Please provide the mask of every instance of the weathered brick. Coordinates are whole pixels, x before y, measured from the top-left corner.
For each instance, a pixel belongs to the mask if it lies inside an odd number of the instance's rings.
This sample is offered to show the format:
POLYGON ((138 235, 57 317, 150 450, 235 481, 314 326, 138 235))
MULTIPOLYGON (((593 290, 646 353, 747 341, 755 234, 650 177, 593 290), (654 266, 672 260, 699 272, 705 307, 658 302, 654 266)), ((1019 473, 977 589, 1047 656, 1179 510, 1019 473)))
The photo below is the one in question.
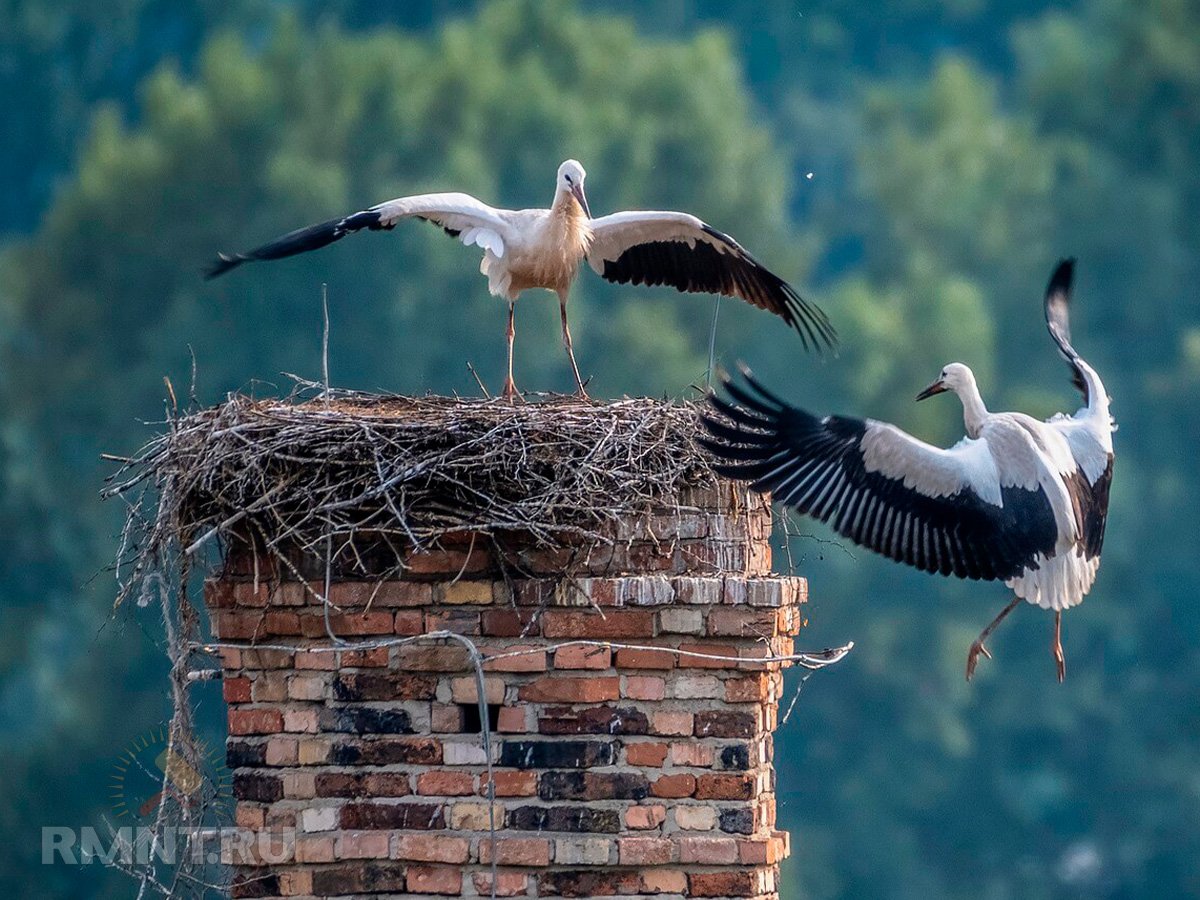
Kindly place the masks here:
POLYGON ((340 859, 386 859, 389 855, 389 847, 390 839, 388 833, 367 831, 363 832, 346 831, 340 833, 336 840, 335 855, 340 859))
POLYGON ((758 673, 742 677, 725 680, 725 701, 733 703, 765 702, 771 695, 771 677, 766 673, 758 673))
MULTIPOLYGON (((332 613, 329 617, 329 626, 335 635, 341 636, 389 634, 393 632, 394 622, 392 613, 388 611, 378 610, 374 611, 332 613)), ((320 630, 315 637, 324 634, 324 622, 320 630)))
POLYGON ((498 637, 524 637, 537 636, 540 631, 538 624, 538 614, 537 610, 510 608, 484 609, 481 619, 481 630, 484 635, 498 637))
POLYGON ((662 775, 651 784, 651 794, 656 797, 668 799, 678 799, 692 796, 697 790, 697 778, 693 774, 676 774, 662 775))
POLYGON ((756 754, 748 743, 729 744, 721 749, 716 761, 718 768, 737 771, 746 771, 752 767, 752 759, 756 754))
POLYGON ((553 657, 554 668, 567 670, 580 669, 591 669, 600 670, 610 668, 612 659, 612 652, 610 648, 587 645, 569 645, 555 649, 553 657))
POLYGON ((319 728, 319 719, 317 710, 309 708, 288 708, 283 711, 283 730, 293 733, 303 733, 312 734, 317 732, 319 728))
POLYGON ((723 592, 723 582, 722 578, 692 576, 677 578, 674 585, 677 602, 687 604, 714 605, 722 602, 723 592))
POLYGON ((675 869, 666 869, 659 867, 643 870, 640 874, 640 888, 643 893, 650 894, 669 894, 684 895, 687 890, 687 876, 685 872, 675 869))
POLYGON ((654 837, 622 837, 618 841, 619 864, 635 866, 667 865, 674 861, 675 844, 671 839, 654 837))
POLYGON ((443 745, 443 764, 450 766, 481 766, 487 763, 487 753, 479 743, 458 741, 454 742, 447 741, 443 745))
POLYGON ((541 734, 554 735, 583 734, 643 735, 649 732, 649 720, 645 713, 634 707, 618 708, 603 706, 578 709, 570 707, 546 707, 538 722, 538 729, 541 734))
MULTIPOLYGON (((536 793, 537 787, 538 774, 533 771, 515 771, 493 770, 495 785, 495 797, 502 797, 532 796, 536 793)), ((485 772, 480 778, 481 783, 479 793, 486 796, 487 792, 488 778, 485 772)))
POLYGON ((404 645, 397 648, 397 667, 402 671, 443 672, 459 672, 468 670, 470 666, 468 651, 458 644, 441 646, 421 643, 404 645))
POLYGON ((347 740, 333 743, 330 754, 332 762, 337 765, 383 765, 400 764, 423 765, 441 764, 442 758, 442 743, 437 739, 412 737, 347 740))
POLYGON ((739 649, 731 645, 718 645, 710 643, 689 643, 680 645, 679 668, 686 668, 731 669, 736 667, 738 663, 731 661, 739 659, 739 649))
POLYGON ((281 703, 287 699, 287 675, 283 672, 274 671, 259 673, 252 683, 252 700, 261 703, 281 703))
POLYGON ((384 607, 416 607, 427 606, 432 603, 432 585, 423 582, 388 580, 377 585, 371 602, 373 606, 384 607))
MULTIPOLYGON (((498 897, 504 897, 525 896, 528 891, 529 876, 524 872, 504 871, 497 871, 494 895, 498 897)), ((476 892, 479 896, 487 897, 493 895, 492 884, 492 877, 490 872, 477 872, 472 875, 473 884, 476 892)))
POLYGON ((264 765, 276 767, 297 765, 298 761, 298 740, 293 737, 270 737, 265 744, 264 765))
POLYGON ((394 829, 417 830, 437 830, 445 827, 443 808, 440 804, 416 802, 384 803, 366 803, 349 803, 340 810, 340 827, 349 830, 371 830, 394 829))
POLYGON ((521 655, 505 656, 494 659, 488 658, 483 665, 486 671, 512 672, 542 672, 547 670, 547 655, 544 649, 531 645, 519 644, 506 647, 493 652, 501 654, 517 653, 521 655))
POLYGON ((696 872, 688 874, 689 892, 692 897, 753 897, 759 893, 759 873, 755 870, 730 869, 721 871, 707 872, 696 872))
POLYGON ((251 701, 251 680, 245 677, 226 677, 222 683, 223 697, 227 703, 247 703, 251 701))
POLYGON ((671 736, 692 736, 694 727, 694 717, 692 713, 678 710, 657 710, 651 714, 651 733, 656 735, 671 736))
POLYGON ((372 862, 353 862, 318 867, 312 871, 312 892, 318 896, 339 896, 356 893, 404 892, 405 888, 405 866, 398 863, 372 862))
POLYGON ((364 734, 410 734, 414 732, 409 714, 403 710, 358 706, 354 707, 326 708, 319 711, 318 722, 320 730, 326 732, 364 734))
POLYGON ((587 768, 614 765, 616 744, 603 741, 535 741, 507 740, 501 743, 499 766, 524 769, 567 768, 587 768))
POLYGON ((682 836, 679 840, 679 861, 686 864, 733 865, 739 860, 737 842, 734 838, 716 837, 682 836))
POLYGON ((654 612, 647 610, 627 610, 617 609, 609 610, 603 615, 593 611, 549 609, 543 615, 542 627, 544 636, 551 639, 585 638, 594 639, 641 638, 654 636, 654 612))
POLYGON ((234 797, 241 801, 248 801, 264 803, 272 803, 283 798, 282 782, 279 776, 253 773, 238 773, 233 774, 232 788, 234 797))
POLYGON ((695 796, 701 800, 749 800, 755 795, 755 779, 753 775, 722 774, 703 774, 697 780, 695 796))
POLYGON ((348 702, 404 700, 432 700, 436 696, 437 678, 433 676, 412 674, 404 672, 370 672, 366 673, 339 673, 332 682, 332 692, 334 699, 348 702))
POLYGON ((666 634, 686 634, 699 635, 704 631, 704 613, 698 609, 671 607, 658 612, 658 627, 660 632, 666 634))
POLYGON ((697 699, 714 699, 724 697, 724 688, 722 682, 714 676, 706 675, 680 675, 670 681, 668 685, 668 693, 672 698, 688 700, 697 699))
POLYGON ((664 764, 668 751, 668 745, 664 743, 652 742, 628 743, 625 748, 626 760, 630 766, 649 767, 660 767, 664 764))
POLYGON ((417 774, 416 781, 417 793, 421 795, 444 796, 462 796, 475 794, 474 775, 464 772, 440 770, 432 770, 417 774))
POLYGON ((283 728, 283 716, 278 709, 230 709, 228 713, 228 731, 232 735, 267 734, 281 732, 283 728))
POLYGON ((392 857, 396 859, 453 864, 468 862, 470 843, 466 838, 454 836, 433 834, 400 834, 397 839, 392 857))
MULTIPOLYGON (((717 811, 711 805, 679 805, 674 808, 673 812, 676 825, 681 831, 711 831, 716 827, 718 819, 717 811)), ((681 854, 681 861, 688 861, 683 859, 681 854)))
POLYGON ((777 633, 777 617, 773 609, 758 609, 742 607, 723 607, 711 609, 707 618, 707 633, 711 636, 729 636, 755 639, 775 637, 777 633))
MULTIPOLYGON (((479 703, 478 682, 475 675, 457 677, 450 680, 451 697, 456 704, 475 704, 479 703)), ((490 676, 484 678, 484 684, 486 703, 492 705, 503 704, 506 684, 502 677, 490 676)))
MULTIPOLYGON (((710 746, 691 741, 672 743, 670 747, 670 757, 673 766, 700 767, 706 768, 712 766, 714 759, 714 749, 710 746)), ((696 714, 698 719, 703 714, 696 714)))
POLYGON ((295 654, 295 668, 317 670, 331 671, 336 669, 338 664, 337 654, 333 652, 326 652, 315 650, 298 650, 295 654))
POLYGON ((621 827, 621 816, 616 810, 574 806, 554 806, 550 807, 525 806, 512 809, 508 814, 508 827, 513 830, 540 832, 549 831, 557 832, 618 833, 621 827))
POLYGON ((426 621, 425 616, 420 610, 397 610, 394 615, 392 632, 400 636, 416 636, 424 633, 426 621))
POLYGON ((637 870, 623 869, 594 868, 583 870, 552 870, 538 874, 538 896, 555 896, 584 898, 605 897, 636 893, 639 883, 637 870))
POLYGON ((628 699, 644 701, 660 701, 666 697, 666 682, 664 678, 656 676, 630 675, 624 677, 622 696, 628 699))
POLYGON ((758 733, 758 718, 754 712, 729 710, 706 710, 695 714, 695 736, 699 738, 711 737, 724 738, 749 738, 758 733))
POLYGON ((666 806, 656 804, 654 805, 629 807, 625 812, 624 818, 626 827, 635 830, 658 829, 666 820, 666 806))
POLYGON ((377 797, 396 797, 405 796, 411 793, 408 774, 399 772, 361 773, 320 772, 315 774, 315 787, 317 796, 330 797, 364 798, 377 797))
POLYGON ((507 811, 502 806, 496 806, 493 810, 487 803, 465 802, 459 802, 452 805, 449 812, 451 828, 457 830, 482 831, 490 831, 493 813, 496 828, 503 828, 507 811))
POLYGON ((618 699, 620 695, 620 682, 618 676, 590 677, 576 677, 546 676, 519 687, 518 696, 524 702, 591 703, 618 699))
POLYGON ((467 608, 429 609, 425 614, 425 628, 426 632, 445 631, 468 636, 479 636, 481 632, 481 619, 479 610, 467 608))
POLYGON ((584 771, 549 771, 539 777, 538 796, 544 801, 569 800, 644 799, 649 793, 648 777, 639 772, 627 772, 607 773, 584 771))
POLYGON ((337 826, 338 816, 338 810, 334 807, 310 807, 301 811, 301 828, 307 832, 325 832, 333 830, 337 826))
MULTIPOLYGON (((496 861, 497 865, 516 866, 544 867, 550 865, 551 851, 551 841, 543 838, 498 838, 496 842, 496 861)), ((492 860, 491 843, 488 836, 484 834, 479 843, 479 861, 483 864, 490 864, 492 860)))
POLYGON ((748 807, 739 807, 728 809, 721 809, 719 815, 719 827, 722 832, 737 834, 752 834, 755 829, 755 815, 754 810, 748 807))
POLYGON ((632 649, 622 648, 617 651, 615 664, 618 669, 672 669, 675 665, 676 655, 666 650, 644 649, 632 649))
POLYGON ((254 640, 261 632, 265 614, 258 612, 246 612, 223 610, 218 610, 212 618, 214 636, 222 640, 254 640))
POLYGON ((526 712, 529 707, 522 706, 518 707, 502 707, 498 712, 495 731, 502 733, 524 733, 529 731, 526 716, 526 712))
POLYGON ((605 838, 557 838, 554 843, 554 861, 557 866, 605 866, 609 864, 610 856, 615 849, 615 841, 605 838))

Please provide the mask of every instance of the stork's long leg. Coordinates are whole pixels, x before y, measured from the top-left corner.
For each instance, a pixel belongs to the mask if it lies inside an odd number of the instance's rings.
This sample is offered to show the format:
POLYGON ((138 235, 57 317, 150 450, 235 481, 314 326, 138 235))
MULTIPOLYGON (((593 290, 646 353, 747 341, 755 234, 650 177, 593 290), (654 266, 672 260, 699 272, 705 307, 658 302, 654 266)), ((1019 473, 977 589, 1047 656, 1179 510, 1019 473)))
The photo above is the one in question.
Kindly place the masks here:
POLYGON ((567 317, 567 299, 568 295, 566 291, 558 291, 563 339, 577 387, 578 395, 586 400, 588 396, 573 353, 573 344, 567 317))
POLYGON ((513 364, 515 329, 515 299, 508 299, 508 313, 506 334, 507 346, 507 376, 504 384, 502 396, 511 402, 516 400, 519 396, 513 378, 513 364))
POLYGON ((984 643, 995 629, 1012 611, 1021 602, 1021 598, 1015 597, 980 634, 978 638, 973 642, 969 649, 966 668, 966 678, 969 682, 974 673, 977 664, 978 658, 981 653, 990 659, 991 655, 984 643))
POLYGON ((1059 609, 1055 614, 1054 637, 1052 649, 1056 664, 1058 679, 1060 683, 1064 682, 1066 673, 1065 658, 1061 641, 1061 625, 1062 613, 1059 609))

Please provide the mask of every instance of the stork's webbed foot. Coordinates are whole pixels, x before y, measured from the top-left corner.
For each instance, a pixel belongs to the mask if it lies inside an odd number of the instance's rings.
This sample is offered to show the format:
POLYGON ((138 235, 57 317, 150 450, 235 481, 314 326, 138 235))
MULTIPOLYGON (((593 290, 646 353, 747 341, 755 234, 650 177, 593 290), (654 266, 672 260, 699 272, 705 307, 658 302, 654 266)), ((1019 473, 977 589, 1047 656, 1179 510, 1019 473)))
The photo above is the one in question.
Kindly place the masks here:
POLYGON ((506 378, 501 395, 502 398, 512 404, 520 403, 524 403, 524 398, 517 389, 514 382, 511 378, 506 378))

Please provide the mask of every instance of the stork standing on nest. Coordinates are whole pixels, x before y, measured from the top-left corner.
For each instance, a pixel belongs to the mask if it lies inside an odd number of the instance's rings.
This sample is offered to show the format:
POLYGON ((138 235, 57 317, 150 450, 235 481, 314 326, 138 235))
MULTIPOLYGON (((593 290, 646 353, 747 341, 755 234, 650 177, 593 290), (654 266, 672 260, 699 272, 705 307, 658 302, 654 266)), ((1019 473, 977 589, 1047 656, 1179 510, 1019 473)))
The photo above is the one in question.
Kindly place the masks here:
POLYGON ((817 417, 782 402, 747 374, 749 389, 726 381, 727 389, 740 406, 712 397, 717 414, 703 417, 712 438, 701 441, 722 460, 717 472, 753 482, 754 489, 773 492, 776 500, 831 525, 840 534, 869 549, 925 571, 966 578, 1004 581, 1016 595, 969 648, 966 672, 969 681, 991 632, 1023 600, 1056 613, 1052 646, 1060 682, 1066 675, 1061 639, 1061 612, 1082 602, 1097 574, 1105 529, 1113 459, 1109 398, 1096 371, 1077 354, 1070 341, 1068 308, 1074 261, 1065 259, 1055 270, 1045 296, 1045 315, 1050 334, 1070 367, 1085 404, 1074 416, 1056 415, 1045 423, 1020 413, 991 413, 985 406, 970 368, 960 363, 948 364, 916 400, 952 390, 963 403, 966 438, 947 450, 931 446, 884 422, 837 416, 817 417))
POLYGON ((580 162, 567 159, 558 169, 554 199, 550 209, 498 210, 464 193, 438 193, 397 198, 341 218, 299 229, 243 254, 220 254, 206 275, 213 279, 246 261, 272 260, 323 247, 357 231, 391 229, 402 219, 413 218, 432 222, 468 246, 477 245, 485 252, 480 271, 488 278, 490 293, 508 300, 506 399, 517 396, 512 373, 515 303, 521 293, 532 288, 548 289, 558 294, 563 338, 579 394, 587 396, 574 356, 566 312, 570 287, 583 259, 600 275, 611 282, 671 286, 683 292, 706 292, 737 297, 780 316, 799 333, 806 347, 834 346, 836 335, 823 311, 803 300, 790 285, 761 265, 733 239, 686 212, 624 211, 592 220, 584 189, 586 174, 580 162))

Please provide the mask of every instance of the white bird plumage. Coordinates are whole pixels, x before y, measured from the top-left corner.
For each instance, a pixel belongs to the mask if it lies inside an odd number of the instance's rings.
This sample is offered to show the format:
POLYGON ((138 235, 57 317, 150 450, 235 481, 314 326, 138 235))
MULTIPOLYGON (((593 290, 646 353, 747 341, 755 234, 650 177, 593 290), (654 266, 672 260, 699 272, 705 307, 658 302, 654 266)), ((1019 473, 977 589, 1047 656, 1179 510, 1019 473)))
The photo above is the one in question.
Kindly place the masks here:
POLYGON ((711 437, 701 440, 721 459, 718 472, 751 481, 756 489, 772 491, 775 500, 830 524, 837 532, 870 549, 926 571, 967 578, 1003 580, 1017 596, 972 644, 968 657, 968 679, 991 631, 1022 600, 1055 612, 1054 651, 1060 679, 1066 674, 1061 647, 1061 612, 1080 603, 1093 584, 1100 561, 1114 455, 1109 399, 1097 372, 1075 352, 1069 337, 1068 308, 1074 260, 1065 260, 1055 269, 1045 296, 1047 326, 1084 396, 1084 406, 1071 416, 1059 414, 1044 422, 1018 412, 989 413, 968 366, 950 363, 917 399, 952 390, 962 401, 966 437, 949 449, 934 447, 885 422, 837 416, 819 418, 782 402, 747 374, 749 389, 726 380, 726 387, 738 404, 711 398, 717 413, 703 419, 711 437))
POLYGON ((822 310, 804 301, 787 283, 760 264, 733 239, 685 212, 629 211, 592 219, 584 190, 586 172, 578 161, 568 159, 558 168, 554 200, 549 209, 498 210, 465 193, 436 193, 397 198, 350 215, 299 229, 243 254, 220 254, 207 275, 212 279, 247 261, 272 260, 323 247, 359 230, 391 230, 401 220, 412 218, 433 222, 467 246, 478 246, 484 253, 480 271, 487 277, 490 293, 508 300, 508 371, 504 395, 516 396, 511 372, 515 301, 523 291, 534 288, 553 290, 559 298, 563 338, 579 393, 586 393, 574 356, 566 308, 571 285, 584 258, 599 275, 613 282, 671 286, 683 292, 707 292, 737 297, 780 316, 799 333, 806 346, 835 345, 837 336, 822 310))

